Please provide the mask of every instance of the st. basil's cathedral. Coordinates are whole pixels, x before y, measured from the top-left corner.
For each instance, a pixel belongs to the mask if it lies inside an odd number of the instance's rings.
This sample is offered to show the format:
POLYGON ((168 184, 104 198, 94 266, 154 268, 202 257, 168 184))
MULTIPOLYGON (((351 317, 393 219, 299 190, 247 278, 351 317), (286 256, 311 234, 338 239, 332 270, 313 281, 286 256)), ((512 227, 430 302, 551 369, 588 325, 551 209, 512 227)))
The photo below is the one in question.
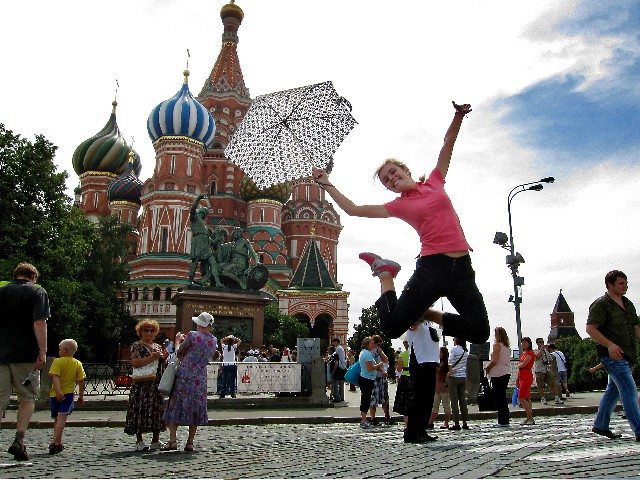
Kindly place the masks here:
POLYGON ((319 337, 323 345, 335 336, 346 342, 348 330, 348 294, 337 281, 337 246, 342 227, 339 216, 320 188, 308 177, 260 190, 242 170, 224 157, 224 150, 253 101, 244 81, 237 50, 238 32, 244 13, 233 1, 221 8, 220 15, 224 28, 220 53, 199 94, 195 98, 189 88, 189 72, 185 69, 183 84, 174 96, 159 103, 150 113, 147 123, 148 132, 156 154, 153 176, 143 181, 138 178, 143 160, 125 140, 117 125, 115 100, 108 122, 97 134, 81 143, 74 152, 73 165, 81 184, 76 190, 76 205, 94 222, 101 216, 114 215, 122 222, 131 223, 135 228, 135 253, 128 258, 130 277, 122 294, 127 298, 131 313, 137 320, 155 319, 170 339, 175 333, 176 306, 171 303, 172 296, 189 285, 191 234, 189 216, 191 205, 199 194, 208 196, 200 205, 210 206, 206 222, 213 229, 220 226, 230 238, 234 227, 241 227, 269 274, 269 280, 262 290, 273 298, 283 313, 292 315, 309 326, 309 337, 319 337))

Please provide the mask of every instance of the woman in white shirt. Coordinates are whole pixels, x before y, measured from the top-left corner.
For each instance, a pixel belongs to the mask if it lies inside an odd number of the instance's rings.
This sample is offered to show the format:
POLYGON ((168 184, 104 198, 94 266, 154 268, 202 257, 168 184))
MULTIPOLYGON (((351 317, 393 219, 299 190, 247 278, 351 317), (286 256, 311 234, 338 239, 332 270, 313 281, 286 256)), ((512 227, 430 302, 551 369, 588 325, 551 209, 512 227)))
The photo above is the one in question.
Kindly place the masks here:
POLYGON ((451 350, 449 358, 449 372, 447 381, 448 385, 454 425, 448 428, 451 430, 469 429, 467 422, 468 420, 468 413, 466 393, 466 369, 468 357, 466 341, 460 338, 454 337, 454 346, 451 350), (462 415, 462 428, 459 421, 460 412, 462 415))
POLYGON ((486 373, 491 377, 491 382, 494 395, 498 418, 497 427, 509 427, 509 408, 506 396, 506 392, 510 377, 511 371, 510 360, 511 356, 510 343, 506 330, 502 327, 496 327, 494 330, 494 343, 490 362, 485 368, 486 373))

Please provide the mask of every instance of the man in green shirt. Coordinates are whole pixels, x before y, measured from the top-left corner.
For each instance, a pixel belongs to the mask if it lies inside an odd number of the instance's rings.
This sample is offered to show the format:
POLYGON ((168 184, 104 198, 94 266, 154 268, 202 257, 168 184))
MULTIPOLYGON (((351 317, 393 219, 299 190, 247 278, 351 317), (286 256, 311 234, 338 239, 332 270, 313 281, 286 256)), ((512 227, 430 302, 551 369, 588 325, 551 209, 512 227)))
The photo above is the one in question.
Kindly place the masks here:
POLYGON ((633 303, 624 296, 628 287, 626 274, 615 269, 605 276, 606 293, 590 305, 586 331, 597 344, 597 352, 609 376, 608 384, 599 406, 592 432, 611 438, 619 438, 621 434, 612 432, 609 427, 611 415, 619 399, 622 400, 624 410, 636 440, 640 443, 640 408, 638 404, 638 390, 632 375, 632 368, 636 361, 636 353, 635 342, 640 340, 640 323, 633 303))

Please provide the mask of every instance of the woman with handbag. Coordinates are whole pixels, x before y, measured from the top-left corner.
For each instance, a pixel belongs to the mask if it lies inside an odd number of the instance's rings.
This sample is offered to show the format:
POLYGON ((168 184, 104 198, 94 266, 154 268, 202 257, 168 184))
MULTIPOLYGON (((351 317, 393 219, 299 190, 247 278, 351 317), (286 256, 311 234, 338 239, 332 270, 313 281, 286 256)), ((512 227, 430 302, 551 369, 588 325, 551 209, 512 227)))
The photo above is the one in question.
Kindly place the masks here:
POLYGON ((485 368, 485 372, 491 379, 491 384, 494 396, 497 413, 497 427, 509 427, 509 410, 506 392, 510 377, 511 370, 510 361, 511 356, 510 347, 510 342, 506 330, 502 327, 496 327, 494 330, 494 343, 490 361, 485 368))
POLYGON ((360 407, 361 419, 360 428, 369 428, 373 426, 367 420, 367 413, 370 407, 377 371, 382 371, 384 364, 383 362, 375 363, 374 358, 371 352, 376 348, 375 340, 371 337, 365 337, 362 342, 361 346, 362 348, 358 360, 360 367, 360 373, 357 381, 361 391, 360 407))
POLYGON ((165 410, 164 418, 168 425, 170 434, 169 442, 164 445, 163 450, 177 450, 177 441, 176 434, 178 425, 186 425, 190 428, 184 451, 189 452, 193 451, 194 439, 198 425, 208 425, 207 400, 207 365, 216 352, 217 339, 211 334, 210 330, 214 320, 211 314, 203 312, 197 317, 191 317, 197 327, 195 331, 191 331, 185 335, 177 333, 175 342, 177 357, 181 360, 176 370, 174 385, 165 410))
POLYGON ((135 328, 140 340, 134 343, 131 348, 131 361, 133 369, 131 386, 124 430, 126 434, 136 435, 135 451, 142 451, 150 449, 161 449, 163 445, 159 438, 160 432, 166 429, 165 423, 163 419, 163 399, 158 391, 163 353, 162 347, 153 341, 159 332, 159 324, 153 320, 143 320, 137 324, 135 328), (152 432, 152 442, 148 446, 143 440, 143 433, 152 432))

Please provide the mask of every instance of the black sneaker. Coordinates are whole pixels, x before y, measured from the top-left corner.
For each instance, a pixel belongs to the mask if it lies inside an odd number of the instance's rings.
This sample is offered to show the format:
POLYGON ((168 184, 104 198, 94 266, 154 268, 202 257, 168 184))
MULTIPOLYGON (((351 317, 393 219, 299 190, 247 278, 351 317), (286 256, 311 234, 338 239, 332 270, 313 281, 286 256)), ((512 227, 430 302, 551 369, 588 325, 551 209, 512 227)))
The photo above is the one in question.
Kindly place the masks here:
POLYGON ((369 423, 373 426, 380 426, 380 421, 376 419, 371 419, 369 423))
POLYGON ((26 461, 30 459, 29 455, 28 455, 26 447, 20 442, 16 440, 8 449, 8 453, 14 455, 14 459, 21 461, 26 461))
POLYGON ((388 426, 392 426, 396 424, 396 423, 393 419, 389 418, 388 417, 385 421, 385 424, 388 426))
POLYGON ((427 434, 426 434, 414 437, 409 437, 405 436, 404 439, 404 443, 408 443, 421 444, 430 442, 435 441, 437 440, 437 436, 431 436, 427 434))

